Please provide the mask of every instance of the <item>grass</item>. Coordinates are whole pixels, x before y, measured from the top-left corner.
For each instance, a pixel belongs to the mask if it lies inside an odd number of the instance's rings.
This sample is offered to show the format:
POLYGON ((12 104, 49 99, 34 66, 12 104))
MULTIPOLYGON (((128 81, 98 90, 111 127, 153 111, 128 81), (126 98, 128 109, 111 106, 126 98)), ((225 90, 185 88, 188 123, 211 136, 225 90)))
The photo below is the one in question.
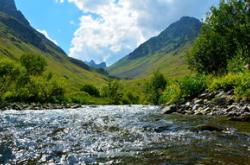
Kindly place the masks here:
MULTIPOLYGON (((100 88, 106 84, 109 78, 101 74, 91 70, 87 70, 76 65, 69 61, 67 57, 62 52, 58 51, 52 47, 48 46, 51 52, 50 53, 42 51, 39 49, 28 43, 24 42, 13 34, 13 32, 9 31, 7 26, 0 22, 0 57, 8 59, 17 62, 19 62, 20 57, 24 54, 39 54, 43 56, 46 60, 48 64, 45 74, 52 73, 57 77, 60 77, 64 83, 66 91, 66 95, 71 95, 74 93, 79 91, 81 87, 85 84, 92 84, 97 87, 100 88)), ((94 103, 96 100, 99 104, 99 99, 95 99, 89 96, 90 102, 92 99, 94 103)), ((0 17, 7 16, 0 14, 0 17)))
POLYGON ((182 77, 191 74, 191 72, 188 68, 188 64, 186 62, 186 54, 190 48, 190 44, 185 45, 185 46, 174 52, 174 51, 166 54, 164 53, 158 53, 151 55, 130 60, 126 57, 117 63, 113 65, 108 69, 111 74, 112 75, 117 76, 123 78, 143 78, 149 76, 154 72, 156 71, 160 71, 164 76, 171 78, 182 77))

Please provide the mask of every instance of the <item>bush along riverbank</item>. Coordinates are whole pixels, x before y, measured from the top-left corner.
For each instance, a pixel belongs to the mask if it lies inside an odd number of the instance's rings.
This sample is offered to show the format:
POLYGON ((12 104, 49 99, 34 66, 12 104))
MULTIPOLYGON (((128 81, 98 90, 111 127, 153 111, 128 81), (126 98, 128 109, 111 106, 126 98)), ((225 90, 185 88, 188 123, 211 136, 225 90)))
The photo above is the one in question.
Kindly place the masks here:
POLYGON ((218 91, 210 92, 205 92, 194 98, 182 103, 174 104, 167 106, 162 109, 162 113, 164 114, 168 114, 177 113, 188 115, 200 115, 217 116, 221 116, 228 117, 230 120, 235 121, 241 121, 250 122, 250 101, 244 100, 238 100, 238 101, 234 99, 233 90, 230 90, 226 92, 219 90, 218 91))

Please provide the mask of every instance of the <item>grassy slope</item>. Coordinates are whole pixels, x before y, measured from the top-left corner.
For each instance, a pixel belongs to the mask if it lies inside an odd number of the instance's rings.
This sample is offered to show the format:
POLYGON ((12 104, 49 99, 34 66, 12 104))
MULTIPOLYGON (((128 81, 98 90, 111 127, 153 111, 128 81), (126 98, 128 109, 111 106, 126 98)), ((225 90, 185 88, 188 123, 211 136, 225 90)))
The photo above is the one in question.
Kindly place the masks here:
MULTIPOLYGON (((18 61, 22 54, 29 53, 40 54, 45 58, 48 63, 47 72, 51 72, 63 81, 65 86, 67 95, 71 95, 78 92, 80 88, 83 84, 92 84, 98 87, 102 87, 106 82, 108 78, 105 76, 94 71, 84 69, 70 62, 66 56, 57 52, 53 52, 49 53, 44 52, 30 44, 24 42, 20 39, 9 32, 6 26, 0 22, 0 56, 16 61, 18 61), (55 53, 57 56, 54 56, 55 53), (58 57, 59 53, 59 59, 58 57)), ((87 98, 88 96, 86 98, 94 101, 92 102, 100 102, 92 98, 87 98)))
POLYGON ((123 59, 114 65, 109 68, 109 73, 110 71, 111 75, 117 76, 123 78, 142 78, 146 77, 150 75, 157 70, 164 74, 167 77, 182 77, 191 73, 186 62, 185 56, 190 47, 190 44, 186 44, 185 46, 181 48, 177 51, 173 51, 169 53, 165 54, 166 53, 156 53, 152 55, 150 55, 133 60, 129 60, 126 58, 123 59))

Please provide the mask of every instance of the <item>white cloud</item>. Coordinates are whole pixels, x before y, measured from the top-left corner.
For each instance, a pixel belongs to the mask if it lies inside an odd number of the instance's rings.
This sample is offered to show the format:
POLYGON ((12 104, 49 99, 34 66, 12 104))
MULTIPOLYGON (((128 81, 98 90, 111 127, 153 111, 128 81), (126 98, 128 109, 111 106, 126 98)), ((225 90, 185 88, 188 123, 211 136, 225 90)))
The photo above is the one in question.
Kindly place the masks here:
POLYGON ((63 0, 55 0, 56 3, 63 3, 65 1, 63 0))
POLYGON ((80 26, 74 34, 74 38, 72 40, 72 45, 69 51, 69 55, 87 61, 93 59, 98 62, 104 61, 111 63, 115 61, 130 52, 140 44, 152 36, 157 34, 164 29, 171 23, 183 16, 195 16, 201 19, 212 4, 216 4, 219 0, 209 0, 205 1, 197 0, 67 0, 76 5, 83 14, 80 19, 80 26))
POLYGON ((57 41, 51 38, 46 30, 42 30, 38 29, 36 30, 41 33, 48 39, 57 45, 58 45, 57 41))

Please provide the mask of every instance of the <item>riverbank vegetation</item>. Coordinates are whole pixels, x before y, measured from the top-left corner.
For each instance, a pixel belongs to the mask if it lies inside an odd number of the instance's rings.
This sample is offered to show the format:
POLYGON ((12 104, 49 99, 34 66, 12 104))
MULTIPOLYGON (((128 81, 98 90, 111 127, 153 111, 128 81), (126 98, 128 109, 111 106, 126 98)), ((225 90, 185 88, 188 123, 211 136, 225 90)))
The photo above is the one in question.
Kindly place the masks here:
POLYGON ((222 1, 218 7, 212 7, 203 25, 199 36, 195 42, 193 47, 188 57, 189 64, 190 68, 196 71, 197 75, 185 77, 177 81, 171 82, 164 92, 161 98, 161 103, 175 103, 198 96, 198 95, 205 91, 209 91, 222 90, 226 91, 233 90, 234 94, 236 100, 244 99, 245 100, 250 100, 250 70, 249 72, 250 56, 250 5, 249 1, 228 0, 230 1, 222 1))
MULTIPOLYGON (((167 85, 163 87, 158 87, 155 84, 156 91, 161 91, 161 97, 157 96, 157 101, 154 100, 153 92, 147 96, 151 97, 150 103, 154 103, 169 104, 181 102, 195 97, 205 91, 209 91, 212 92, 216 90, 222 90, 226 91, 233 90, 236 101, 241 99, 248 100, 250 99, 250 73, 249 69, 250 59, 250 21, 249 8, 250 6, 248 1, 228 0, 230 1, 222 1, 218 7, 212 7, 203 25, 199 36, 195 42, 188 56, 188 60, 190 68, 195 71, 195 74, 191 76, 187 76, 181 79, 168 81, 167 85)), ((154 84, 155 80, 151 80, 151 84, 154 84)))

